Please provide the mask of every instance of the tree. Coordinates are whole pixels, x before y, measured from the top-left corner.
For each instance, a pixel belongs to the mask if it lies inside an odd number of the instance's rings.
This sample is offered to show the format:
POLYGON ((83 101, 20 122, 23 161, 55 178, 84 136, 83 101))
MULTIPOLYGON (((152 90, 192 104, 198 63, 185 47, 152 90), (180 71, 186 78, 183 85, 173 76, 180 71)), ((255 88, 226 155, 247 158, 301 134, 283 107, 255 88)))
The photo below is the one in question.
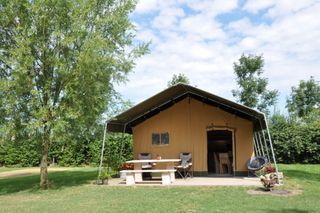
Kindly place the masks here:
POLYGON ((318 107, 320 107, 320 84, 313 77, 309 77, 311 78, 307 81, 301 80, 298 86, 296 87, 292 87, 291 95, 290 96, 287 100, 287 106, 286 106, 289 112, 294 115, 299 117, 303 117, 307 115, 314 109, 318 107))
POLYGON ((254 55, 250 55, 246 56, 243 53, 240 58, 238 63, 234 62, 234 71, 236 75, 236 80, 239 87, 237 90, 232 90, 233 97, 236 97, 239 102, 247 106, 252 108, 256 108, 261 111, 268 113, 268 107, 274 105, 277 99, 278 94, 278 90, 268 90, 267 88, 268 82, 267 78, 260 77, 263 73, 264 60, 262 55, 258 56, 254 55))
POLYGON ((135 7, 136 2, 132 0, 109 1, 105 0, 77 1, 41 0, 37 1, 21 0, 3 0, 0 4, 0 69, 1 73, 0 90, 6 97, 4 105, 6 120, 5 125, 7 140, 17 140, 27 138, 37 141, 41 151, 40 176, 40 186, 44 189, 48 187, 48 176, 47 172, 48 152, 53 142, 60 141, 76 140, 90 133, 90 128, 95 125, 100 116, 106 109, 110 98, 113 94, 113 83, 123 82, 126 78, 126 74, 131 71, 134 66, 134 60, 147 52, 147 44, 133 45, 134 27, 128 17, 135 7))
POLYGON ((189 78, 185 75, 181 73, 180 72, 177 76, 175 73, 170 81, 168 81, 167 86, 170 87, 175 85, 179 83, 190 84, 189 78))

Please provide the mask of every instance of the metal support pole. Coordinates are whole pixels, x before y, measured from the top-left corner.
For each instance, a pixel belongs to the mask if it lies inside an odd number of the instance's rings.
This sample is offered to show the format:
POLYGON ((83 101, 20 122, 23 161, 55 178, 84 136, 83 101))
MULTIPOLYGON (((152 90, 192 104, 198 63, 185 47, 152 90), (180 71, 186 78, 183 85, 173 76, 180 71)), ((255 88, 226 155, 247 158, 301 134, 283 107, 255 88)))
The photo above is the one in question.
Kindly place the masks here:
MULTIPOLYGON (((263 140, 264 142, 265 147, 267 155, 268 161, 269 162, 271 162, 270 159, 269 153, 267 145, 266 140, 263 140)), ((261 140, 262 142, 261 135, 262 134, 259 134, 259 140, 261 140)))
POLYGON ((257 146, 255 140, 255 138, 253 138, 254 146, 255 156, 258 156, 257 146))
POLYGON ((266 140, 267 142, 264 130, 262 128, 262 124, 260 119, 259 118, 260 128, 261 126, 261 131, 263 136, 263 140, 265 144, 267 152, 268 157, 268 161, 271 162, 270 155, 269 154, 269 150, 267 144, 266 140))
MULTIPOLYGON (((124 136, 127 124, 126 122, 124 125, 123 133, 122 131, 122 137, 120 151, 119 156, 120 154, 119 158, 122 159, 122 156, 124 144, 124 136)), ((121 163, 123 163, 122 161, 121 163)))
POLYGON ((255 141, 256 146, 257 144, 258 156, 261 156, 261 152, 260 148, 256 135, 256 133, 254 133, 255 141))
MULTIPOLYGON (((261 140, 260 134, 257 132, 257 137, 259 141, 260 145, 262 149, 262 153, 264 157, 265 155, 263 144, 261 140)), ((266 147, 265 146, 265 148, 266 148, 266 147)))
POLYGON ((102 168, 103 160, 105 146, 105 142, 107 133, 107 127, 108 123, 106 122, 105 124, 104 133, 102 146, 101 153, 100 162, 99 166, 98 177, 100 176, 102 168))
POLYGON ((257 151, 257 156, 260 156, 260 152, 257 142, 256 135, 254 132, 254 141, 257 151))
POLYGON ((270 147, 272 154, 273 159, 276 171, 277 177, 278 175, 278 167, 276 161, 273 147, 271 137, 269 130, 269 129, 267 121, 266 116, 263 112, 265 122, 268 135, 268 136, 270 147))

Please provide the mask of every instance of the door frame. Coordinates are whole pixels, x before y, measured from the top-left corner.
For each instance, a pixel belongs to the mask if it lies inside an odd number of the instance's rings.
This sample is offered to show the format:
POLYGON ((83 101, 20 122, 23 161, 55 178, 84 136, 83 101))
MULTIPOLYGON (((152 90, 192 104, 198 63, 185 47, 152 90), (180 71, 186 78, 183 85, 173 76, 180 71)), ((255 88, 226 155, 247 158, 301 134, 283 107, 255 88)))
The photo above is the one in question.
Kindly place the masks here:
MULTIPOLYGON (((233 176, 235 176, 236 168, 237 168, 236 163, 236 136, 235 138, 236 132, 236 128, 228 126, 219 126, 211 125, 206 127, 206 131, 207 135, 206 140, 206 147, 207 157, 208 155, 208 131, 215 131, 224 130, 231 131, 232 133, 232 151, 233 157, 232 161, 233 167, 233 176)), ((207 173, 208 171, 208 159, 207 161, 207 173)))

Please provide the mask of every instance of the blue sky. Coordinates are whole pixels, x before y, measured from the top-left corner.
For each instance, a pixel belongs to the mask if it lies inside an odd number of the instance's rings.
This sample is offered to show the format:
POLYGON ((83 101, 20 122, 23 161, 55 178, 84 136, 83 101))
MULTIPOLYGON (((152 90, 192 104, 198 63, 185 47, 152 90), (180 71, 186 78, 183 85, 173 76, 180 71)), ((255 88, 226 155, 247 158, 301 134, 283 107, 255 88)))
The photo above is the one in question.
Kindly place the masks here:
POLYGON ((284 112, 285 99, 290 93, 292 86, 296 86, 300 80, 306 80, 313 76, 320 81, 320 0, 314 0, 200 0, 140 0, 135 11, 131 17, 136 26, 137 32, 137 41, 152 42, 150 47, 151 53, 137 60, 136 68, 129 76, 129 81, 116 87, 125 99, 138 103, 165 89, 168 81, 172 78, 173 74, 183 73, 190 79, 191 83, 199 88, 234 101, 230 90, 237 88, 233 71, 233 62, 237 61, 242 53, 249 54, 263 54, 265 61, 264 76, 269 79, 269 88, 278 90, 280 94, 277 108, 284 112))

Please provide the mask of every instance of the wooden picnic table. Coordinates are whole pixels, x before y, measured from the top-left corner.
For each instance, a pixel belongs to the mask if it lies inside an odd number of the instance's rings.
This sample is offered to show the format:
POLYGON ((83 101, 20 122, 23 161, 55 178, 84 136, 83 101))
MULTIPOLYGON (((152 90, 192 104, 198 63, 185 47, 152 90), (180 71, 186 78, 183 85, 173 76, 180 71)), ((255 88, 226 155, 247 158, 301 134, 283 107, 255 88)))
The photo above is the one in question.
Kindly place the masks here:
MULTIPOLYGON (((134 168, 133 172, 134 174, 134 178, 136 182, 141 182, 142 180, 142 171, 141 173, 143 163, 166 163, 166 169, 162 169, 161 172, 163 173, 167 171, 170 175, 170 181, 171 183, 175 181, 175 176, 174 171, 175 173, 174 167, 175 165, 173 164, 181 161, 181 159, 145 159, 143 160, 134 160, 126 161, 126 163, 132 163, 134 164, 134 168)), ((156 172, 161 170, 157 170, 153 171, 151 168, 151 170, 147 170, 144 172, 156 172)))

